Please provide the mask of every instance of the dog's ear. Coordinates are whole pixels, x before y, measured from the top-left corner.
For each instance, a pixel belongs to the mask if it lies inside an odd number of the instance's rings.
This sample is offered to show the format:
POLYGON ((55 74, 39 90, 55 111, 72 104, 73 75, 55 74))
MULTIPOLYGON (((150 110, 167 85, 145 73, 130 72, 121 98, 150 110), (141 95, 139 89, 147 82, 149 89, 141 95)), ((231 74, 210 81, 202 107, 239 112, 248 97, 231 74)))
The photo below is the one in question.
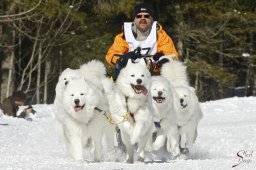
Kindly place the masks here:
POLYGON ((194 94, 195 92, 195 88, 190 86, 189 87, 188 86, 189 90, 193 92, 194 94))
POLYGON ((142 66, 147 66, 146 60, 143 58, 141 59, 139 59, 139 64, 144 65, 142 66))
POLYGON ((133 63, 131 59, 128 59, 126 66, 127 66, 133 63))

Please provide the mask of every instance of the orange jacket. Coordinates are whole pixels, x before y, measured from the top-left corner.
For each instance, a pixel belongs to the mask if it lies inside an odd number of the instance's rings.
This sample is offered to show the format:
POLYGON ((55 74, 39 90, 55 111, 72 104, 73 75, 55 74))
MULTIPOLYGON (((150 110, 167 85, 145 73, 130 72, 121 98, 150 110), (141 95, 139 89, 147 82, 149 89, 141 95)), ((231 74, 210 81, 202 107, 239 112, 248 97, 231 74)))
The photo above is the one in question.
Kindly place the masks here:
MULTIPOLYGON (((125 54, 125 53, 129 52, 129 47, 127 43, 123 37, 124 37, 123 34, 125 33, 121 32, 123 33, 119 33, 115 38, 114 42, 110 48, 109 49, 106 56, 106 61, 112 66, 114 66, 121 55, 125 54)), ((159 28, 157 31, 157 52, 161 52, 165 55, 171 55, 171 54, 175 55, 174 59, 178 59, 178 54, 176 50, 172 40, 162 28, 163 27, 159 24, 157 24, 159 28)))

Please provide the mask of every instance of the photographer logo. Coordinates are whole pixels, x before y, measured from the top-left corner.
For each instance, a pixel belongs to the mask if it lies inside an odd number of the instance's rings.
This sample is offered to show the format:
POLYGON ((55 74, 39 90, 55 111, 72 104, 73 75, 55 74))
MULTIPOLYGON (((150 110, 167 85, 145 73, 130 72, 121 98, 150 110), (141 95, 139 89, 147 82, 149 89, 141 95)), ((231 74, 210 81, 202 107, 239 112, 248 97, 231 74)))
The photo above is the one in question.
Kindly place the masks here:
POLYGON ((237 163, 232 166, 232 168, 236 167, 241 164, 248 164, 252 163, 253 154, 253 150, 250 151, 246 150, 240 150, 240 151, 236 153, 238 154, 236 154, 238 159, 237 163))

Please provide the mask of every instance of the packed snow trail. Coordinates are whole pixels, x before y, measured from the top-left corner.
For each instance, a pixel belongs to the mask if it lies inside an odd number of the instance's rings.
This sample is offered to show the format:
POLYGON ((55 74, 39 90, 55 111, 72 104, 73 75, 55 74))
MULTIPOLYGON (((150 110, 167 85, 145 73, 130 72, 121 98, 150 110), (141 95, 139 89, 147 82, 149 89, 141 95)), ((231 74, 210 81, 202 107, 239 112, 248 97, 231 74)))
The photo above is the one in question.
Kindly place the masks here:
MULTIPOLYGON (((164 150, 147 154, 145 163, 137 162, 133 164, 124 163, 125 155, 119 151, 117 151, 111 155, 104 155, 104 162, 98 163, 94 163, 76 162, 71 159, 68 154, 63 141, 58 135, 53 123, 54 117, 54 110, 53 105, 35 105, 34 108, 37 112, 37 117, 31 122, 22 119, 0 116, 0 169, 6 170, 11 169, 42 169, 46 170, 67 169, 82 170, 86 169, 95 170, 119 170, 136 169, 153 170, 158 169, 167 170, 171 169, 184 170, 224 170, 231 169, 252 170, 256 168, 256 97, 250 97, 240 98, 234 97, 220 100, 201 103, 202 110, 204 115, 203 119, 199 122, 198 133, 198 137, 190 153, 188 160, 170 160, 168 163, 169 156, 164 150), (116 162, 117 159, 121 162, 116 162)), ((85 150, 85 154, 86 160, 91 160, 92 156, 89 150, 85 150)))

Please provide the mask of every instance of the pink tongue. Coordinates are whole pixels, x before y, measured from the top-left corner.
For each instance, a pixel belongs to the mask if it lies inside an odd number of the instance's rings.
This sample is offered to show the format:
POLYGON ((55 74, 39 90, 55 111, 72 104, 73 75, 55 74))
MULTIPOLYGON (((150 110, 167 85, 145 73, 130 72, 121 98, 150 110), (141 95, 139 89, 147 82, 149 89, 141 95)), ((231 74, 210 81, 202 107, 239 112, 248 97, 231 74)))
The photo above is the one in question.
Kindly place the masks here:
POLYGON ((74 108, 75 112, 81 111, 81 107, 79 106, 75 107, 74 108))
POLYGON ((144 86, 140 86, 139 88, 145 96, 146 94, 147 96, 148 91, 144 86))

